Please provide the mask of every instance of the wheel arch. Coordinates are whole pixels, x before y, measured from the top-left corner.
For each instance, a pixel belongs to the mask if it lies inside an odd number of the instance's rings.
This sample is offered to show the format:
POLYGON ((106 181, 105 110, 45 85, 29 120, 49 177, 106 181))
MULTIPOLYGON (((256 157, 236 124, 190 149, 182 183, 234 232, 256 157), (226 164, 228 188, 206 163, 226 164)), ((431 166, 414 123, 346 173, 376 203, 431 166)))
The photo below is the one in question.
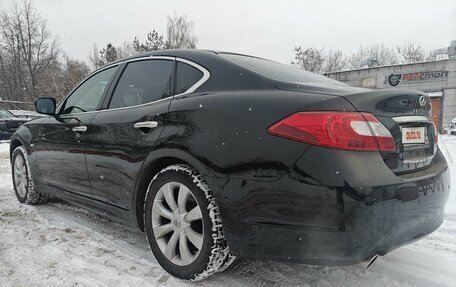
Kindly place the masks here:
POLYGON ((211 180, 207 180, 212 174, 205 165, 194 157, 183 150, 169 149, 164 149, 151 152, 144 162, 138 176, 135 186, 135 190, 131 206, 135 213, 138 226, 144 232, 144 206, 146 193, 148 185, 155 175, 166 167, 175 164, 186 164, 192 167, 202 174, 208 184, 212 189, 216 186, 211 180))
POLYGON ((12 160, 12 155, 15 149, 20 146, 24 146, 23 142, 19 139, 17 138, 15 138, 10 141, 10 153, 9 151, 10 160, 12 160))

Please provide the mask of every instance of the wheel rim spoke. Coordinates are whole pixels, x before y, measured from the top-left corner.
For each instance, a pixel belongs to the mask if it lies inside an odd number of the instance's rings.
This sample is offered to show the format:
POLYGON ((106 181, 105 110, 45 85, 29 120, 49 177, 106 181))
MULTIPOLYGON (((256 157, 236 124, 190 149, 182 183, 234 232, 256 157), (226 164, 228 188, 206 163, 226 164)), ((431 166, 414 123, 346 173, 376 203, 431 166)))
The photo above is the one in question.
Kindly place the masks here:
POLYGON ((157 239, 161 238, 165 235, 173 231, 173 228, 171 223, 167 223, 169 224, 166 224, 154 227, 153 229, 155 238, 157 239))
POLYGON ((21 184, 21 189, 23 193, 24 195, 26 191, 26 186, 25 181, 22 181, 21 184))
POLYGON ((194 231, 190 226, 186 228, 186 234, 188 239, 194 246, 200 250, 202 248, 203 242, 203 235, 194 231))
POLYGON ((202 219, 202 217, 201 210, 199 206, 195 206, 191 211, 186 214, 185 219, 187 222, 191 222, 193 221, 202 219))
POLYGON ((167 219, 171 219, 171 211, 166 208, 161 201, 156 200, 155 202, 154 200, 152 211, 157 214, 167 219))
POLYGON ((15 176, 15 181, 16 187, 20 186, 21 184, 22 178, 18 175, 15 176))
POLYGON ((185 234, 181 234, 180 236, 179 243, 179 250, 182 262, 185 265, 189 264, 192 260, 193 255, 192 255, 190 250, 189 249, 187 241, 187 237, 185 234))
POLYGON ((179 186, 178 199, 178 207, 181 212, 185 212, 186 210, 186 204, 188 199, 190 195, 190 191, 185 185, 181 185, 179 186))
POLYGON ((174 232, 170 238, 167 244, 165 252, 165 256, 171 261, 173 261, 176 256, 176 251, 175 253, 177 243, 179 238, 179 236, 174 232))
POLYGON ((23 164, 23 160, 22 156, 18 156, 16 159, 17 163, 17 167, 20 168, 21 168, 23 164))
POLYGON ((177 205, 174 196, 173 188, 171 184, 168 183, 161 188, 162 190, 162 192, 166 201, 166 202, 172 211, 176 211, 177 209, 177 205))

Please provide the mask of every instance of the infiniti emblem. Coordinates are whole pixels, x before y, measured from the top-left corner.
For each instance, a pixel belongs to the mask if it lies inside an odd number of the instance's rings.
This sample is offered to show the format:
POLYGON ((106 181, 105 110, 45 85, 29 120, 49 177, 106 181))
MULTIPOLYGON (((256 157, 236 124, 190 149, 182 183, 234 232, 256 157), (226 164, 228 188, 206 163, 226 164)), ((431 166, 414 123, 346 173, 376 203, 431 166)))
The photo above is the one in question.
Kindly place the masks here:
POLYGON ((421 96, 419 99, 420 106, 425 107, 426 103, 426 98, 425 96, 421 96))

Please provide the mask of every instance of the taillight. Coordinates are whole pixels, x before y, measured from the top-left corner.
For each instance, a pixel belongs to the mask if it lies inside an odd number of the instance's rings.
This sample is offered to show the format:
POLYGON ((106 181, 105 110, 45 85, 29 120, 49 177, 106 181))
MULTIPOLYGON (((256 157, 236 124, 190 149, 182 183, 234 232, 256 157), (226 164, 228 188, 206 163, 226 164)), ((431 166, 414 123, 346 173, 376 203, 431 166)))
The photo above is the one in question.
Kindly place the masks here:
POLYGON ((298 141, 320 146, 345 150, 364 151, 395 151, 396 147, 395 142, 391 134, 382 123, 377 120, 373 115, 368 113, 348 112, 324 112, 302 112, 296 113, 280 121, 268 128, 268 133, 278 136, 298 141))

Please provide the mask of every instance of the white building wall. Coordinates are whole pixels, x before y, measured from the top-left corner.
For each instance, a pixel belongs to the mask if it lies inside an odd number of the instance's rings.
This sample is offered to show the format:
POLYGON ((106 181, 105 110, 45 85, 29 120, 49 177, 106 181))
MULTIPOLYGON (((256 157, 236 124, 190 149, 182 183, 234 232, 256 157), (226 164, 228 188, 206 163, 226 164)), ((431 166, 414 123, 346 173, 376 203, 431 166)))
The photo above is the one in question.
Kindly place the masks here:
POLYGON ((453 118, 456 118, 456 88, 453 88, 449 89, 445 89, 444 91, 443 104, 443 114, 442 119, 443 127, 446 127, 450 122, 453 118))

